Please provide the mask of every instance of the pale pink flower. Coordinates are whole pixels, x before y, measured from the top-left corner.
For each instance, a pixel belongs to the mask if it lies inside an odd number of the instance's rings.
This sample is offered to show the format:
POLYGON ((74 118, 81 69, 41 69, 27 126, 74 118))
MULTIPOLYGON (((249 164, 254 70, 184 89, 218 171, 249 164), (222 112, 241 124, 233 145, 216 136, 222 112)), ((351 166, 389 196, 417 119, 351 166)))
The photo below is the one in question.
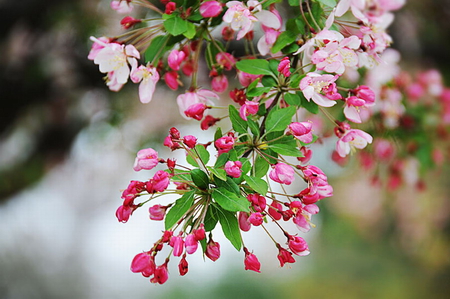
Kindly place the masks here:
POLYGON ((142 103, 149 103, 152 99, 155 90, 156 84, 160 78, 160 77, 155 67, 146 67, 142 65, 132 71, 130 77, 133 82, 137 83, 141 82, 139 86, 139 98, 142 103))
POLYGON ((294 169, 290 166, 286 164, 280 162, 275 165, 273 170, 269 173, 269 177, 274 181, 282 184, 289 185, 293 182, 295 173, 294 169))
POLYGON ((181 63, 183 62, 186 56, 185 52, 184 51, 172 50, 168 56, 168 66, 174 70, 178 71, 180 68, 181 63))
POLYGON ((106 37, 101 37, 97 39, 93 38, 94 43, 93 43, 90 51, 88 57, 89 60, 94 60, 100 50, 102 50, 106 45, 110 43, 110 39, 106 37))
POLYGON ((136 171, 139 171, 143 169, 148 170, 149 170, 155 167, 158 163, 158 153, 154 150, 151 148, 146 148, 148 149, 143 149, 139 151, 138 150, 137 156, 135 160, 133 169, 136 171))
POLYGON ((232 54, 224 52, 219 52, 216 56, 216 60, 218 65, 223 67, 224 69, 229 71, 230 70, 232 69, 236 62, 236 60, 232 54))
POLYGON ((261 55, 266 55, 270 53, 272 48, 278 37, 281 33, 279 30, 277 30, 270 28, 266 28, 268 29, 264 30, 265 34, 258 40, 257 47, 261 55))
POLYGON ((313 138, 312 131, 312 124, 309 122, 293 122, 287 127, 289 128, 289 132, 296 138, 302 142, 307 144, 312 142, 313 138))
POLYGON ((227 174, 228 175, 235 178, 239 178, 240 177, 242 172, 241 167, 242 169, 242 163, 239 161, 227 161, 227 162, 225 165, 225 170, 227 174))
POLYGON ((185 113, 191 106, 197 104, 201 103, 205 105, 215 105, 212 101, 214 99, 218 100, 219 96, 215 93, 209 90, 205 89, 199 89, 196 91, 191 91, 184 93, 186 94, 181 94, 177 97, 177 101, 179 108, 180 113, 184 118, 189 119, 189 118, 185 113))
POLYGON ((365 132, 361 130, 357 129, 348 129, 337 142, 336 146, 336 150, 338 154, 342 157, 347 156, 350 152, 354 152, 356 149, 360 149, 365 148, 368 144, 372 143, 372 136, 365 132))
POLYGON ((111 8, 119 13, 125 14, 129 14, 133 9, 133 4, 132 6, 131 0, 118 0, 116 1, 112 1, 111 4, 111 8))
POLYGON ((222 3, 221 3, 217 1, 207 1, 202 3, 201 4, 199 10, 202 17, 206 18, 215 17, 219 15, 222 11, 222 3))
POLYGON ((337 75, 333 76, 328 74, 323 75, 313 72, 309 72, 300 82, 300 87, 306 99, 309 101, 312 99, 317 105, 324 107, 330 107, 336 105, 335 99, 340 98, 340 95, 334 90, 335 86, 335 82, 339 76, 337 75), (330 88, 331 87, 332 91, 330 94, 330 88))

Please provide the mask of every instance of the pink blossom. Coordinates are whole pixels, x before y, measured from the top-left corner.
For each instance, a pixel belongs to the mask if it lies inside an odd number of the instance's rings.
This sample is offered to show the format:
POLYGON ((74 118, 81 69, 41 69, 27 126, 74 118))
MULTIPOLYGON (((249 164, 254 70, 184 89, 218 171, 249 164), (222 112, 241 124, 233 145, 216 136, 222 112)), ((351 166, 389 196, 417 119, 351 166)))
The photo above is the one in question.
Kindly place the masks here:
POLYGON ((251 224, 248 219, 249 218, 249 214, 246 212, 238 212, 238 219, 239 227, 241 230, 246 232, 250 230, 251 228, 251 224))
POLYGON ((200 241, 201 240, 205 239, 206 235, 204 227, 204 223, 200 224, 199 228, 193 230, 193 234, 195 235, 196 240, 200 241))
POLYGON ((130 13, 133 9, 133 4, 132 6, 131 0, 119 0, 117 1, 112 1, 111 4, 111 8, 119 13, 126 14, 130 13))
POLYGON ((198 241, 196 238, 195 234, 190 234, 186 236, 185 241, 185 245, 186 251, 188 254, 192 254, 197 250, 198 246, 198 241))
POLYGON ((350 129, 343 134, 341 138, 337 141, 336 148, 337 153, 342 157, 347 156, 351 151, 353 152, 357 149, 361 149, 367 146, 368 143, 372 143, 372 136, 365 132, 361 130, 357 129, 350 129))
POLYGON ((268 213, 271 215, 274 220, 279 220, 283 217, 282 216, 280 212, 283 211, 283 207, 280 203, 276 201, 272 201, 268 209, 268 213))
POLYGON ((302 142, 306 144, 311 143, 313 139, 312 130, 312 124, 309 122, 293 122, 287 127, 289 128, 289 132, 296 138, 302 142))
POLYGON ((297 157, 297 159, 300 163, 305 164, 309 162, 312 157, 312 150, 304 146, 303 145, 300 149, 303 155, 303 157, 297 157))
POLYGON ((149 214, 150 214, 149 218, 152 220, 160 221, 164 219, 167 207, 166 206, 162 206, 158 204, 157 205, 153 205, 153 206, 149 208, 149 214))
POLYGON ((296 236, 290 236, 289 239, 288 245, 291 251, 295 254, 301 256, 305 256, 309 254, 310 253, 309 250, 308 246, 306 242, 303 238, 296 236))
POLYGON ((134 273, 138 273, 142 272, 144 276, 148 277, 154 273, 156 267, 153 258, 150 254, 150 252, 144 252, 138 254, 133 258, 130 269, 134 273))
POLYGON ((171 1, 167 3, 165 7, 165 14, 171 15, 169 14, 171 14, 175 11, 176 7, 176 3, 171 1))
POLYGON ((229 71, 230 70, 233 68, 236 62, 236 60, 232 54, 224 52, 218 52, 220 53, 216 54, 216 60, 218 65, 223 67, 224 69, 229 71))
POLYGON ((136 48, 132 45, 128 45, 126 46, 115 43, 111 43, 105 44, 101 41, 94 38, 90 38, 100 44, 104 44, 102 49, 95 55, 94 62, 95 64, 99 65, 99 70, 103 73, 107 73, 111 80, 117 84, 123 84, 127 82, 130 73, 130 69, 129 64, 133 70, 137 65, 137 59, 141 58, 140 55, 136 48))
POLYGON ((218 93, 221 93, 227 90, 228 86, 228 80, 226 76, 223 75, 213 76, 211 83, 212 90, 218 93))
POLYGON ((244 246, 245 257, 244 262, 245 270, 251 270, 260 273, 260 268, 261 266, 259 261, 257 257, 252 253, 250 253, 244 246))
POLYGON ((249 216, 248 220, 252 225, 257 226, 261 225, 263 222, 263 217, 261 213, 259 212, 255 212, 257 213, 253 213, 249 216))
POLYGON ((197 120, 201 120, 203 117, 204 113, 207 108, 207 106, 203 103, 197 103, 188 107, 188 109, 184 112, 187 117, 192 118, 197 120))
POLYGON ((208 1, 201 3, 199 10, 202 17, 206 18, 217 17, 222 11, 222 5, 220 2, 216 1, 208 1))
POLYGON ((241 167, 242 169, 242 163, 239 161, 227 161, 227 162, 225 165, 225 170, 227 174, 228 175, 235 178, 239 178, 240 177, 242 172, 241 167))
POLYGON ((148 170, 150 170, 155 167, 158 163, 158 153, 154 150, 151 148, 146 148, 148 149, 143 149, 139 151, 138 150, 137 156, 135 160, 133 169, 136 171, 139 171, 143 169, 148 170))
POLYGON ((169 244, 172 248, 173 246, 173 255, 176 256, 181 256, 182 252, 183 254, 184 246, 184 242, 182 237, 180 236, 172 236, 169 244))
POLYGON ((247 116, 249 115, 253 115, 257 113, 259 109, 259 103, 257 102, 249 101, 245 101, 245 104, 240 107, 239 113, 240 117, 244 120, 247 121, 247 116))
POLYGON ((142 65, 132 71, 130 77, 133 82, 137 83, 141 82, 139 86, 139 98, 142 103, 149 103, 152 99, 155 90, 156 84, 159 81, 160 77, 155 67, 146 67, 142 65))
POLYGON ((136 181, 132 180, 129 184, 127 188, 122 193, 122 194, 121 198, 124 199, 123 205, 131 205, 133 204, 133 200, 139 195, 139 193, 145 190, 145 184, 144 182, 136 181))
POLYGON ((382 161, 387 161, 391 159, 395 156, 396 151, 394 145, 389 141, 385 139, 377 138, 374 142, 374 153, 376 157, 382 161))
POLYGON ((168 173, 164 171, 160 170, 158 170, 150 181, 148 181, 146 187, 147 191, 151 194, 157 192, 163 192, 168 186, 170 181, 168 173))
POLYGON ((141 21, 140 19, 136 19, 130 16, 127 16, 123 18, 120 23, 124 29, 128 29, 132 27, 136 24, 140 23, 141 21))
POLYGON ((180 261, 178 266, 180 275, 183 276, 188 273, 188 263, 184 254, 182 258, 180 261))
POLYGON ((119 222, 126 223, 133 212, 135 208, 134 206, 122 205, 116 210, 116 218, 117 218, 119 222))
POLYGON ((167 86, 173 90, 177 90, 178 89, 179 81, 178 79, 179 77, 178 73, 175 71, 169 71, 171 72, 167 72, 164 76, 164 79, 166 83, 167 86))
POLYGON ((237 72, 239 82, 243 87, 247 87, 249 85, 254 81, 259 78, 263 76, 261 75, 256 75, 250 74, 240 71, 237 72))
POLYGON ((214 118, 214 117, 210 115, 206 115, 204 119, 202 121, 200 125, 202 130, 206 130, 210 128, 212 126, 218 121, 220 121, 220 118, 214 118))
POLYGON ((177 71, 180 69, 180 65, 184 60, 186 56, 185 52, 176 50, 172 50, 169 55, 168 58, 168 63, 169 67, 176 71, 177 71))
POLYGON ((220 244, 217 242, 215 242, 211 239, 208 243, 206 248, 205 255, 210 259, 213 261, 216 261, 220 256, 220 244))
POLYGON ((219 155, 223 153, 225 153, 231 150, 234 146, 235 138, 232 136, 223 136, 215 141, 215 147, 217 148, 219 155))
POLYGON ((310 72, 301 80, 300 85, 300 89, 302 90, 303 94, 308 101, 312 100, 320 106, 325 107, 330 107, 336 104, 335 100, 341 97, 337 92, 333 90, 333 86, 335 89, 335 82, 339 76, 327 75, 329 74, 322 75, 314 72, 310 72), (330 91, 330 84, 331 86, 331 94, 330 91))
POLYGON ((290 62, 289 57, 284 57, 280 62, 277 69, 278 71, 278 72, 282 73, 285 77, 289 77, 291 73, 290 72, 289 67, 290 69, 290 62))
POLYGON ((200 90, 186 92, 185 94, 181 94, 177 97, 177 101, 179 108, 180 113, 184 118, 189 119, 189 118, 185 113, 186 109, 187 110, 193 105, 201 103, 205 105, 215 105, 212 101, 214 99, 219 99, 218 95, 210 90, 204 89, 198 89, 200 90))
POLYGON ((188 135, 183 137, 183 142, 187 147, 191 149, 194 148, 197 142, 197 138, 195 136, 191 135, 188 135))
POLYGON ((91 38, 94 42, 88 56, 89 61, 90 60, 94 60, 97 55, 106 45, 110 43, 110 39, 106 37, 94 38, 93 37, 91 38))
POLYGON ((149 280, 153 283, 156 283, 163 284, 167 281, 168 277, 167 261, 164 264, 157 267, 154 272, 154 277, 149 280))
POLYGON ((252 205, 252 206, 256 212, 263 212, 265 209, 267 204, 266 202, 266 198, 263 196, 257 193, 253 193, 255 194, 249 194, 247 197, 247 198, 250 202, 252 205))
POLYGON ((292 253, 283 248, 279 245, 278 246, 279 252, 277 257, 280 263, 281 268, 282 267, 287 263, 295 263, 295 259, 293 258, 292 253))
POLYGON ((181 148, 180 144, 178 142, 174 142, 172 137, 169 134, 164 140, 163 145, 169 147, 172 151, 177 149, 181 148))
POLYGON ((293 182, 295 173, 293 168, 290 166, 281 162, 276 164, 273 170, 269 173, 269 177, 274 181, 283 184, 289 185, 293 182))

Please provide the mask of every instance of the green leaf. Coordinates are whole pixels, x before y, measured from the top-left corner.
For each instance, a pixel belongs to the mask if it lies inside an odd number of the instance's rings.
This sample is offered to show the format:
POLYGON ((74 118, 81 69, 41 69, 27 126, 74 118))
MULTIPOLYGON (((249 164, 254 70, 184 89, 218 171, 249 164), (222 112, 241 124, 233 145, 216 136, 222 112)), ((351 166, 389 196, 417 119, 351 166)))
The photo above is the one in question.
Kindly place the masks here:
POLYGON ((303 18, 301 17, 299 17, 295 19, 295 22, 298 30, 300 34, 304 35, 306 31, 305 30, 306 25, 303 18))
POLYGON ((235 131, 243 134, 247 133, 247 122, 241 118, 238 111, 233 105, 229 105, 229 113, 230 119, 232 123, 232 126, 235 131))
POLYGON ((248 127, 249 125, 250 130, 254 136, 259 137, 259 128, 258 124, 253 121, 254 120, 248 119, 247 121, 248 127))
POLYGON ((214 176, 223 181, 226 181, 227 179, 226 171, 223 169, 219 169, 212 167, 208 167, 209 170, 214 176))
POLYGON ((183 34, 186 38, 191 39, 196 35, 196 27, 193 23, 189 22, 187 22, 187 30, 183 34))
POLYGON ((209 69, 213 68, 212 67, 216 62, 216 55, 222 51, 225 52, 225 48, 224 47, 220 41, 216 40, 216 42, 215 44, 211 43, 208 43, 205 54, 207 63, 209 69))
POLYGON ((179 182, 189 182, 191 181, 191 177, 189 172, 186 170, 175 169, 175 174, 171 179, 171 180, 179 182))
POLYGON ((224 166, 229 159, 229 154, 227 153, 222 153, 217 159, 215 164, 214 167, 215 168, 220 168, 224 166))
POLYGON ((278 37, 271 50, 272 53, 276 53, 288 45, 296 41, 297 37, 297 34, 294 33, 289 31, 283 31, 278 37))
POLYGON ((269 163, 263 158, 259 156, 258 156, 255 161, 254 168, 255 168, 254 177, 259 178, 260 178, 266 175, 269 169, 269 163))
POLYGON ((272 73, 270 70, 268 61, 263 59, 247 59, 239 61, 236 64, 237 69, 238 69, 249 74, 260 75, 271 75, 272 73))
POLYGON ((311 113, 316 114, 319 112, 319 107, 316 103, 312 101, 308 101, 301 92, 297 92, 297 95, 300 97, 301 101, 301 106, 303 107, 311 113))
POLYGON ((262 85, 266 87, 272 87, 277 86, 278 83, 277 82, 272 76, 266 76, 268 75, 264 76, 263 76, 261 80, 262 85))
POLYGON ((270 144, 269 148, 277 153, 281 155, 297 157, 303 157, 303 155, 301 151, 296 147, 292 147, 292 145, 280 143, 276 143, 274 144, 270 144))
POLYGON ((190 191, 190 192, 185 193, 182 197, 177 200, 175 204, 169 211, 166 215, 165 220, 165 229, 167 230, 171 229, 173 225, 174 225, 182 218, 192 205, 194 201, 195 192, 194 191, 190 191))
POLYGON ((207 190, 209 187, 209 179, 207 174, 200 169, 193 169, 192 168, 191 173, 192 180, 197 187, 203 190, 207 190))
POLYGON ((151 63, 155 61, 165 53, 164 49, 170 37, 170 35, 162 35, 154 38, 145 52, 145 58, 146 62, 150 62, 151 63))
POLYGON ((231 192, 224 188, 215 188, 212 193, 212 197, 222 208, 232 212, 236 212, 241 211, 249 212, 249 201, 244 197, 231 192))
POLYGON ((240 158, 239 160, 242 164, 241 171, 242 169, 242 174, 244 174, 248 173, 251 169, 252 166, 248 158, 240 158))
POLYGON ((216 184, 218 188, 222 188, 234 193, 234 194, 239 195, 240 195, 240 189, 238 185, 229 177, 228 176, 226 181, 220 181, 222 180, 215 181, 216 184))
POLYGON ((295 94, 287 93, 285 94, 284 95, 284 99, 287 104, 295 106, 300 106, 301 104, 301 100, 299 96, 295 94))
POLYGON ((334 8, 336 5, 336 0, 315 0, 329 7, 334 8))
POLYGON ((275 59, 270 59, 269 62, 269 67, 273 74, 274 73, 277 77, 279 73, 278 71, 278 68, 280 61, 279 61, 275 59))
POLYGON ((222 131, 220 127, 217 127, 216 131, 214 135, 214 141, 215 141, 223 136, 222 131))
POLYGON ((220 225, 221 223, 222 230, 225 236, 239 252, 242 246, 242 240, 238 223, 238 221, 234 213, 229 212, 221 209, 218 209, 218 214, 220 225))
POLYGON ((286 128, 291 122, 292 118, 296 112, 296 107, 291 106, 289 107, 276 110, 271 110, 268 115, 266 122, 266 132, 277 131, 284 131, 286 128))
POLYGON ((188 21, 185 20, 178 16, 174 16, 173 18, 168 19, 163 22, 165 28, 167 32, 175 36, 182 34, 188 30, 188 21))
POLYGON ((290 6, 299 6, 300 1, 298 0, 290 0, 288 1, 290 6))
POLYGON ((247 97, 252 97, 259 96, 270 91, 273 88, 271 87, 256 87, 256 88, 249 90, 246 94, 247 97))
POLYGON ((195 167, 199 167, 198 159, 200 159, 203 163, 203 165, 206 165, 209 161, 210 155, 203 145, 197 144, 194 149, 192 149, 190 154, 186 157, 186 161, 191 165, 195 167))
POLYGON ((217 209, 214 204, 210 204, 208 207, 205 217, 204 224, 205 231, 212 231, 215 227, 218 221, 218 213, 217 209))
POLYGON ((249 176, 245 175, 244 178, 247 183, 253 190, 261 195, 265 196, 268 190, 268 185, 266 181, 260 178, 249 176))

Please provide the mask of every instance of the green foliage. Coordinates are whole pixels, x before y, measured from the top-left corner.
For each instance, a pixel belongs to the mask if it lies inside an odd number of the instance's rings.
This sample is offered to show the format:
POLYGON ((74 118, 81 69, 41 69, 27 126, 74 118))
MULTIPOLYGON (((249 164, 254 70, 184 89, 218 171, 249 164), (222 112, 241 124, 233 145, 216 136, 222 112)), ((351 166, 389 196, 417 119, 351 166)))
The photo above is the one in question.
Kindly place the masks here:
POLYGON ((224 209, 229 211, 234 212, 242 211, 249 212, 249 201, 244 197, 240 195, 237 195, 233 192, 228 191, 227 189, 222 187, 223 188, 218 188, 214 189, 211 195, 214 200, 224 209))
POLYGON ((183 196, 177 200, 175 204, 169 211, 166 215, 165 220, 165 229, 168 230, 172 228, 186 213, 192 205, 194 201, 195 191, 191 191, 186 193, 183 196))
POLYGON ((267 60, 263 59, 247 59, 239 61, 236 64, 237 69, 246 73, 256 75, 272 75, 272 73, 269 67, 269 63, 267 60))
POLYGON ((240 251, 242 244, 242 240, 238 223, 237 219, 234 213, 221 209, 217 209, 219 219, 223 232, 225 236, 238 251, 240 251))

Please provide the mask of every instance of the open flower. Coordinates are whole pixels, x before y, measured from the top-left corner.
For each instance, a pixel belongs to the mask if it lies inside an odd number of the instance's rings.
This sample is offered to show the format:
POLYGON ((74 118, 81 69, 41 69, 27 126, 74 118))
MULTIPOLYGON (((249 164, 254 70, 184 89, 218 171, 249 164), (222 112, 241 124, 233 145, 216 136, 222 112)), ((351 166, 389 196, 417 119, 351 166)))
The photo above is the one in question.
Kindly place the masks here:
POLYGON ((155 90, 156 84, 159 81, 160 77, 155 67, 146 67, 142 65, 132 71, 130 77, 133 82, 137 83, 141 82, 139 86, 139 98, 142 103, 149 103, 152 99, 155 90))
POLYGON ((143 169, 149 170, 155 167, 158 163, 158 154, 156 151, 151 148, 146 148, 148 149, 143 149, 139 151, 138 152, 135 161, 133 169, 136 171, 139 171, 143 169))
POLYGON ((309 72, 300 82, 300 89, 302 90, 303 94, 308 101, 312 100, 320 106, 325 107, 330 107, 335 105, 338 99, 342 98, 339 93, 337 93, 335 81, 340 77, 327 74, 323 75, 313 72, 309 72))

